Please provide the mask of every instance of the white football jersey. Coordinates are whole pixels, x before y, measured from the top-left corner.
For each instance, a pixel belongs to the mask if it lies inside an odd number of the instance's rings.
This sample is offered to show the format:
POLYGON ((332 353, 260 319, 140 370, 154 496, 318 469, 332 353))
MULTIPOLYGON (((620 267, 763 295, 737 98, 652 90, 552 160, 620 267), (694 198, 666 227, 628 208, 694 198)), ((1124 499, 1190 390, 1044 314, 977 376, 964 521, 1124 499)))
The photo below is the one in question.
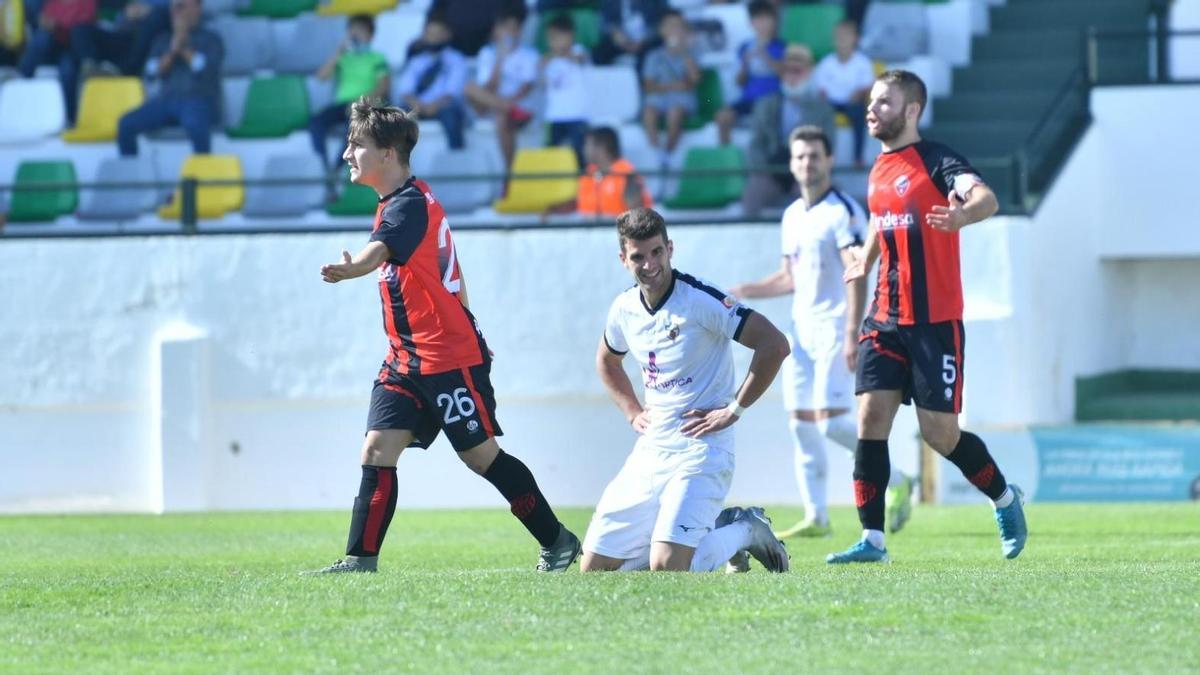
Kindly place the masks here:
POLYGON ((781 242, 782 255, 788 259, 794 284, 792 318, 798 330, 809 320, 840 320, 846 312, 846 292, 843 277, 844 266, 840 256, 841 248, 862 244, 865 233, 865 215, 861 205, 837 189, 831 189, 811 207, 801 198, 792 203, 782 215, 781 242))
MULTIPOLYGON (((645 406, 650 409, 651 424, 644 437, 663 451, 684 451, 695 441, 680 434, 681 414, 694 409, 712 409, 727 406, 735 396, 734 370, 731 341, 738 338, 751 311, 712 285, 675 270, 672 287, 656 308, 647 307, 637 286, 620 294, 611 305, 604 334, 606 345, 615 354, 630 354, 642 369, 645 406)), ((732 427, 713 435, 731 434, 732 427)))

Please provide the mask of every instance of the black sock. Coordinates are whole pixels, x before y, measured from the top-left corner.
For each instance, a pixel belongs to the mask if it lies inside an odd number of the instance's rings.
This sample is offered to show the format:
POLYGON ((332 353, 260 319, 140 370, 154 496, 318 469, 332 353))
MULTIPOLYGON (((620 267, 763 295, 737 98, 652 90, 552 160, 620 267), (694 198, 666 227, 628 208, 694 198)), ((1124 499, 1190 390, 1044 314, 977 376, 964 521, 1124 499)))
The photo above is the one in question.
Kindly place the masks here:
POLYGON ((996 465, 983 441, 973 433, 963 431, 960 435, 960 440, 951 453, 946 458, 956 465, 967 479, 982 492, 994 501, 1004 494, 1007 487, 1006 479, 996 465))
POLYGON ((396 508, 396 468, 363 465, 359 496, 355 499, 348 542, 346 551, 347 555, 364 556, 377 556, 396 508))
POLYGON ((509 503, 511 512, 517 517, 542 547, 550 547, 556 542, 559 532, 560 524, 541 492, 530 470, 518 459, 501 450, 483 477, 493 484, 509 503))
POLYGON ((885 495, 890 475, 890 460, 887 440, 866 440, 860 439, 857 444, 853 474, 854 491, 857 509, 863 529, 883 531, 885 522, 885 495))

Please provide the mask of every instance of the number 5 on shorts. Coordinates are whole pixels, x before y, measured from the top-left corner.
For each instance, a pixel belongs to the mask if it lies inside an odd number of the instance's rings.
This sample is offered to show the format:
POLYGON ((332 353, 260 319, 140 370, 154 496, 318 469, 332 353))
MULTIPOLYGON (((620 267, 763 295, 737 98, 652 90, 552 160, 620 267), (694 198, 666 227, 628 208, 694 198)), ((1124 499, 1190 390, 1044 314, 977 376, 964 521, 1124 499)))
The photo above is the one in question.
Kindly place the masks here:
POLYGON ((944 354, 943 357, 943 380, 945 384, 950 385, 954 384, 957 378, 957 369, 954 355, 944 354))
POLYGON ((444 408, 444 423, 448 425, 458 421, 465 417, 471 417, 476 411, 475 402, 465 387, 455 388, 452 393, 440 393, 435 400, 439 408, 444 408))

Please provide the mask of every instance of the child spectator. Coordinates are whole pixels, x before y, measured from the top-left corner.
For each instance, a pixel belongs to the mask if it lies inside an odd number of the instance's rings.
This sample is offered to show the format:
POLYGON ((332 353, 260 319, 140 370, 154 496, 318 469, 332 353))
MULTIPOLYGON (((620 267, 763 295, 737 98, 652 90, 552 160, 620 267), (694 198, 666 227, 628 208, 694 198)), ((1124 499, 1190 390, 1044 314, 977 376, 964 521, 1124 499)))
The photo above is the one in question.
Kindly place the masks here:
POLYGON ((328 60, 317 70, 316 77, 323 81, 335 77, 335 90, 333 103, 312 116, 309 127, 313 148, 322 161, 323 166, 330 166, 326 152, 326 141, 330 128, 348 123, 350 105, 364 95, 386 100, 390 82, 388 67, 385 56, 369 47, 375 32, 373 16, 363 14, 349 17, 346 38, 328 60))
POLYGON ((492 41, 479 52, 476 63, 476 80, 466 85, 465 96, 479 115, 490 115, 494 118, 498 140, 506 169, 511 165, 515 152, 516 132, 532 118, 530 96, 536 84, 539 56, 533 48, 519 43, 526 12, 519 4, 502 11, 497 17, 492 34, 492 41))
POLYGON ((786 43, 778 37, 779 16, 776 7, 767 0, 755 0, 749 4, 748 11, 755 36, 738 47, 738 69, 736 80, 741 89, 740 97, 730 106, 724 107, 717 112, 716 118, 719 134, 719 142, 723 145, 729 144, 731 131, 737 120, 750 114, 756 101, 762 97, 779 91, 780 83, 779 76, 786 47, 786 43))
POLYGON ((681 13, 675 9, 664 13, 659 25, 659 32, 665 44, 647 54, 642 73, 644 99, 642 120, 649 143, 659 151, 661 164, 665 167, 681 136, 685 118, 696 110, 695 88, 700 76, 696 55, 691 51, 687 25, 681 13), (667 138, 665 147, 661 144, 659 128, 660 117, 666 115, 667 138))
POLYGON ((37 67, 46 64, 56 64, 63 92, 67 118, 72 122, 75 118, 78 93, 78 62, 71 51, 71 35, 79 28, 95 22, 97 7, 96 0, 46 0, 36 18, 36 28, 26 35, 25 46, 18 68, 21 75, 27 78, 33 77, 37 67))
POLYGON ((875 79, 874 67, 870 58, 858 50, 858 31, 853 21, 843 21, 834 28, 835 52, 824 57, 817 66, 813 75, 816 86, 824 95, 835 111, 843 113, 849 120, 853 131, 855 167, 863 167, 863 149, 865 137, 865 102, 875 79))
POLYGON ((467 64, 463 54, 450 46, 451 34, 450 24, 440 12, 429 12, 422 35, 409 47, 409 56, 401 71, 397 95, 403 108, 417 115, 419 119, 437 119, 445 131, 450 149, 460 149, 464 147, 465 110, 462 101, 467 75, 467 64))
POLYGON ((619 215, 625 211, 637 207, 649 207, 653 204, 650 195, 632 163, 622 157, 618 135, 612 127, 595 127, 587 132, 584 148, 587 164, 584 173, 580 176, 576 199, 557 204, 547 209, 543 215, 543 219, 554 213, 568 213, 574 211, 581 215, 594 217, 619 215))
POLYGON ((569 14, 560 14, 548 23, 546 32, 549 51, 542 58, 542 75, 545 86, 545 118, 549 125, 550 145, 554 146, 566 143, 574 149, 580 166, 584 166, 583 143, 587 128, 588 93, 585 85, 583 68, 587 58, 585 50, 575 42, 575 30, 574 23, 569 14))

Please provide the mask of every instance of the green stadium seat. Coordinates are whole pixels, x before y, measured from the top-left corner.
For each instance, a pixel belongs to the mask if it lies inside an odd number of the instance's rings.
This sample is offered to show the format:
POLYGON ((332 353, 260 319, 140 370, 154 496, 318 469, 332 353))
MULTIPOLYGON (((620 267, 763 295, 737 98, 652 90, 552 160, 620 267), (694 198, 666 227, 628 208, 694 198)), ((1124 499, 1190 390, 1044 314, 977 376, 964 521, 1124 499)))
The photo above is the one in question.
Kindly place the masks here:
POLYGON ((692 147, 686 154, 683 170, 687 172, 696 171, 729 170, 729 174, 711 175, 694 175, 686 173, 681 179, 676 195, 665 202, 666 207, 677 209, 694 209, 721 208, 740 199, 745 187, 745 164, 741 149, 731 146, 715 147, 692 147))
POLYGON ((252 81, 247 92, 240 124, 236 127, 227 130, 227 136, 234 138, 266 138, 286 136, 293 131, 306 128, 310 118, 308 95, 304 77, 287 75, 265 78, 257 78, 252 81))
POLYGON ((316 10, 317 0, 249 0, 249 4, 237 13, 243 16, 259 16, 271 18, 293 18, 304 12, 316 10))
POLYGON ((722 85, 717 69, 708 68, 703 70, 696 88, 697 105, 696 112, 688 117, 685 123, 685 128, 691 130, 700 128, 714 119, 716 113, 724 104, 722 85))
POLYGON ((570 14, 574 22, 576 42, 590 51, 594 49, 600 41, 601 33, 601 22, 598 10, 584 8, 551 11, 542 13, 539 22, 537 34, 537 45, 540 52, 545 53, 548 49, 546 38, 546 27, 550 20, 565 12, 570 14))
POLYGON ((23 161, 18 166, 12 192, 8 218, 9 222, 33 222, 52 221, 59 216, 73 214, 78 204, 78 191, 74 166, 69 160, 60 161, 23 161), (32 185, 45 183, 69 183, 70 185, 52 189, 29 189, 32 185))
POLYGON ((806 44, 812 51, 814 59, 818 61, 826 55, 834 51, 833 32, 834 28, 844 17, 843 7, 839 4, 810 4, 806 5, 784 5, 781 21, 781 37, 785 42, 806 44))
POLYGON ((342 171, 342 188, 338 199, 326 205, 326 212, 331 215, 340 216, 374 215, 378 206, 378 194, 371 188, 351 183, 349 176, 349 167, 342 171))

